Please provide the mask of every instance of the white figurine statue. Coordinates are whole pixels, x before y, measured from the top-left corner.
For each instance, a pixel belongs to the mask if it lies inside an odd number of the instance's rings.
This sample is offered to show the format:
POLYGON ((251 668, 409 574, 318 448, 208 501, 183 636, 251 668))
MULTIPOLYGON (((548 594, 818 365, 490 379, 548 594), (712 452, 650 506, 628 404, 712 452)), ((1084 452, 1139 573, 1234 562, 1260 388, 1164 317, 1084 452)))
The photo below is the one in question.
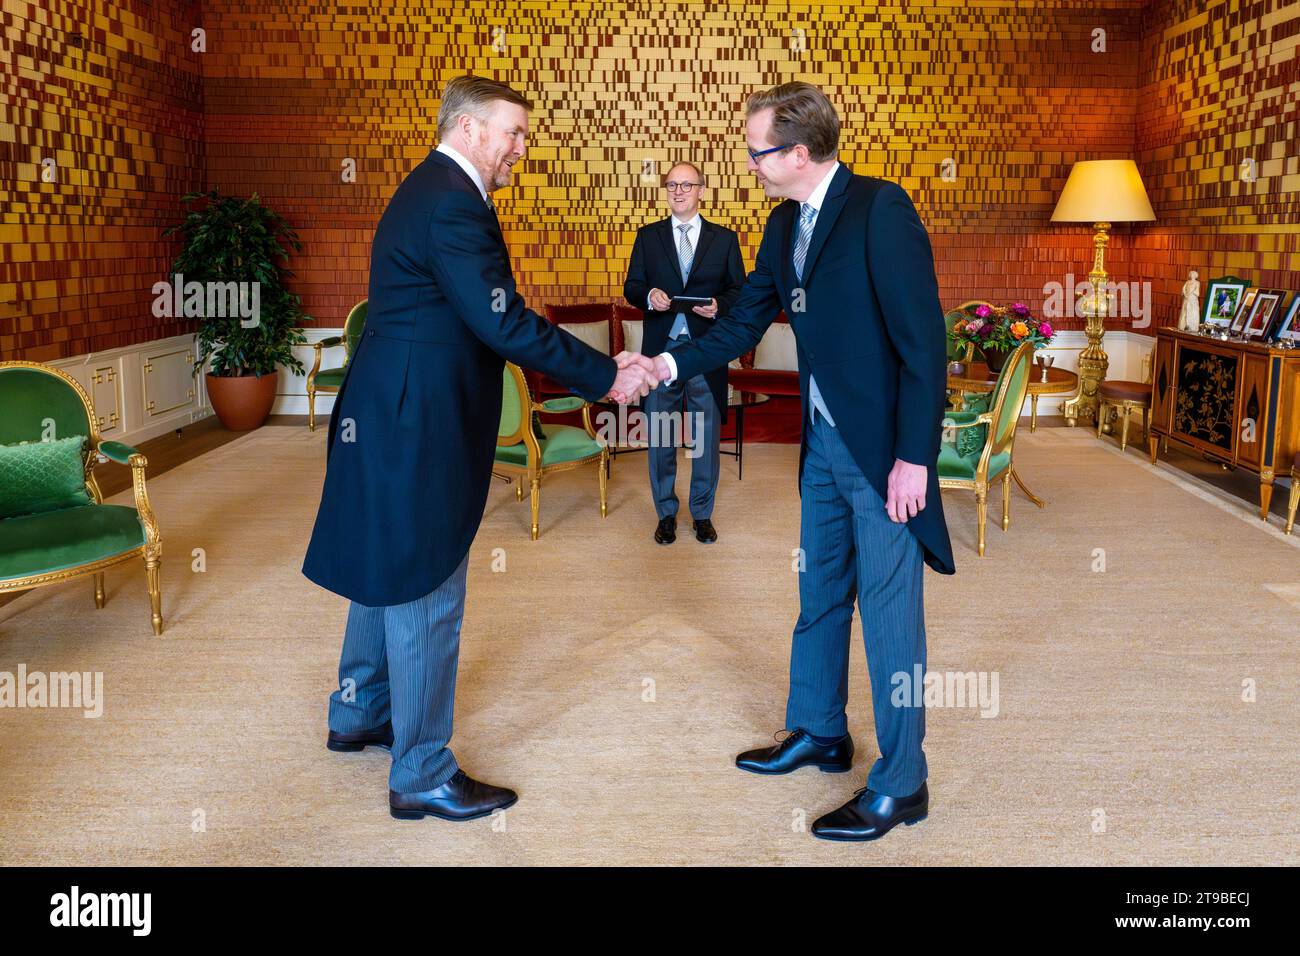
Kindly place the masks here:
POLYGON ((1182 305, 1178 328, 1185 331, 1194 332, 1198 331, 1200 322, 1199 293, 1200 289, 1197 271, 1190 271, 1188 280, 1182 286, 1182 305))

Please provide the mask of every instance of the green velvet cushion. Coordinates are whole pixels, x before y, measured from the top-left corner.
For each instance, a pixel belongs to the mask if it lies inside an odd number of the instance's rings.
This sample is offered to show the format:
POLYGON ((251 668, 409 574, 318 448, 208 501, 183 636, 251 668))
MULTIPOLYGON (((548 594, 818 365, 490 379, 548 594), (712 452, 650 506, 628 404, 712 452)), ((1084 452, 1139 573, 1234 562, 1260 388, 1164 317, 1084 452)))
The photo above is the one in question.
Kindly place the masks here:
POLYGON ((22 515, 42 513, 86 504, 91 500, 85 488, 84 456, 85 437, 79 435, 46 442, 40 441, 0 446, 0 519, 22 515))
POLYGON ((318 370, 314 378, 315 387, 331 387, 336 388, 341 386, 345 375, 345 368, 331 368, 318 370))
POLYGON ((133 447, 117 441, 102 441, 98 449, 100 453, 111 460, 120 464, 128 464, 131 456, 139 452, 133 447))
POLYGON ((559 413, 573 411, 580 411, 585 404, 584 400, 576 396, 570 397, 562 397, 549 399, 540 403, 545 411, 555 413, 559 413))
POLYGON ((89 422, 85 406, 74 386, 51 371, 27 367, 0 367, 0 444, 42 440, 52 437, 66 437, 89 434, 89 422))
POLYGON ((132 550, 144 544, 145 534, 135 509, 127 506, 89 504, 78 507, 0 520, 0 581, 67 569, 132 550))
MULTIPOLYGON (((972 454, 960 455, 954 443, 942 442, 937 467, 939 478, 972 480, 982 452, 982 447, 972 454)), ((991 479, 1001 473, 1007 466, 1011 456, 1007 451, 990 457, 988 477, 991 479)))
MULTIPOLYGON (((542 447, 542 465, 550 465, 573 461, 601 453, 602 445, 588 435, 584 429, 563 425, 543 424, 544 439, 540 443, 542 447)), ((496 448, 495 461, 527 468, 527 448, 523 442, 515 445, 496 448)))

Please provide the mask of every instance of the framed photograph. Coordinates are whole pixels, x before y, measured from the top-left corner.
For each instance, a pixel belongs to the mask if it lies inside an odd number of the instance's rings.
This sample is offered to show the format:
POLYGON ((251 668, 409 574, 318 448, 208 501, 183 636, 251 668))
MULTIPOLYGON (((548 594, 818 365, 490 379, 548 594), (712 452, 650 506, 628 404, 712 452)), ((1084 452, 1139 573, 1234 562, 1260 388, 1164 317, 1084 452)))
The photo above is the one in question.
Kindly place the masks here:
POLYGON ((1249 288, 1243 293, 1236 312, 1227 325, 1230 331, 1234 333, 1239 333, 1252 309, 1259 290, 1254 288, 1249 288))
POLYGON ((1236 276, 1226 276, 1210 282, 1205 299, 1202 324, 1211 325, 1228 328, 1239 310, 1244 294, 1251 283, 1236 276))
POLYGON ((1246 338, 1263 338, 1268 330, 1275 314, 1281 310, 1281 303, 1286 294, 1285 290, 1272 290, 1258 289, 1249 313, 1242 322, 1241 331, 1246 338))
POLYGON ((1300 343, 1300 302, 1300 291, 1293 296, 1290 305, 1272 337, 1278 341, 1286 340, 1300 343))

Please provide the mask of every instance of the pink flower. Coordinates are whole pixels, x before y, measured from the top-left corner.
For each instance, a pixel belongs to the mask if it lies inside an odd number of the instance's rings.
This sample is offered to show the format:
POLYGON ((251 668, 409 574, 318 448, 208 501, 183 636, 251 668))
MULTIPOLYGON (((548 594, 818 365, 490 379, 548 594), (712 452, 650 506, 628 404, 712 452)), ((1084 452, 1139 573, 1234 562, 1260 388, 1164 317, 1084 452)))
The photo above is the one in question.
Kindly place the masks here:
POLYGON ((1043 322, 1039 324, 1038 330, 1040 334, 1046 337, 1050 337, 1054 334, 1051 325, 1047 322, 1043 322))
POLYGON ((975 309, 975 314, 981 318, 987 318, 993 313, 990 307, 986 305, 980 305, 975 309))
POLYGON ((1024 317, 1029 316, 1029 309, 1022 303, 1018 302, 1012 305, 1011 310, 1018 315, 1024 317))

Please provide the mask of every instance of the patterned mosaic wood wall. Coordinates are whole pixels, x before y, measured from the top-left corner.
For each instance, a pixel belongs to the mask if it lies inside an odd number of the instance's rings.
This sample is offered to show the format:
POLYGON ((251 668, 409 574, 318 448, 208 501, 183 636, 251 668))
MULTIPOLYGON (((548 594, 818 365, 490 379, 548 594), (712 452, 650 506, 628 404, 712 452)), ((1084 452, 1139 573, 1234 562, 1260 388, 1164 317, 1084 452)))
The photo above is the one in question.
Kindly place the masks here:
MULTIPOLYGON (((1127 156, 1132 148, 1141 11, 1138 3, 1000 3, 759 4, 743 0, 726 2, 452 3, 406 4, 380 16, 352 6, 344 17, 306 0, 275 5, 249 0, 211 0, 203 9, 212 42, 203 63, 209 181, 223 188, 266 195, 298 225, 310 252, 297 268, 308 306, 321 321, 335 325, 364 290, 371 227, 399 179, 434 143, 435 94, 451 76, 471 71, 517 84, 535 101, 528 158, 500 207, 521 284, 533 303, 618 298, 635 228, 664 214, 658 180, 642 184, 643 165, 690 154, 712 180, 704 215, 738 230, 750 266, 770 204, 743 166, 743 103, 750 90, 799 77, 830 90, 845 120, 842 157, 861 172, 897 179, 912 192, 934 236, 945 297, 1041 298, 1043 275, 1088 270, 1088 231, 1046 224, 1059 189, 1077 157, 1127 156), (349 156, 357 161, 357 182, 340 182, 340 164, 349 156), (950 157, 956 164, 954 181, 943 181, 941 163, 950 157), (1092 52, 1095 29, 1106 31, 1106 52, 1092 52)), ((1114 259, 1125 255, 1121 234, 1114 259)))
POLYGON ((200 64, 188 47, 191 24, 197 24, 197 5, 174 2, 92 2, 3 0, 0 10, 0 290, 0 357, 46 360, 137 343, 184 332, 193 324, 152 317, 150 286, 164 277, 174 249, 160 238, 160 230, 177 218, 177 197, 202 184, 203 157, 200 64))
POLYGON ((1133 269, 1152 282, 1157 325, 1175 324, 1181 289, 1189 270, 1197 270, 1205 292, 1207 280, 1230 273, 1249 279, 1257 286, 1300 291, 1300 4, 1290 0, 1263 0, 1251 3, 1197 0, 1160 0, 1146 9, 1135 153, 1159 221, 1143 229, 1135 249, 1133 269))
POLYGON ((1190 0, 1075 2, 785 3, 590 0, 584 3, 450 2, 333 5, 306 0, 2 1, 0 105, 0 350, 48 358, 157 338, 180 330, 149 315, 150 285, 165 275, 171 252, 158 233, 178 216, 177 196, 201 185, 264 196, 299 229, 305 248, 292 264, 309 313, 333 326, 365 291, 370 238, 385 202, 401 178, 433 146, 438 89, 453 75, 471 71, 512 82, 536 102, 527 158, 500 206, 522 288, 533 304, 617 297, 636 226, 661 215, 661 192, 641 174, 686 154, 702 163, 711 182, 704 215, 738 230, 750 265, 770 203, 743 169, 742 106, 750 90, 798 77, 826 87, 846 120, 841 156, 858 171, 898 180, 912 193, 933 236, 946 303, 974 296, 1041 303, 1043 284, 1088 270, 1090 229, 1047 222, 1059 190, 1076 159, 1137 156, 1160 219, 1154 226, 1117 226, 1108 260, 1115 276, 1155 280, 1158 322, 1172 310, 1187 267, 1257 276, 1256 282, 1300 285, 1284 259, 1295 252, 1296 5, 1273 0, 1212 3, 1208 14, 1190 0), (1260 176, 1248 191, 1207 171, 1240 164, 1253 138, 1260 176), (41 156, 62 155, 59 182, 39 184, 41 156), (193 26, 206 30, 206 52, 190 50, 193 26), (343 181, 343 163, 355 161, 356 181, 343 181))

